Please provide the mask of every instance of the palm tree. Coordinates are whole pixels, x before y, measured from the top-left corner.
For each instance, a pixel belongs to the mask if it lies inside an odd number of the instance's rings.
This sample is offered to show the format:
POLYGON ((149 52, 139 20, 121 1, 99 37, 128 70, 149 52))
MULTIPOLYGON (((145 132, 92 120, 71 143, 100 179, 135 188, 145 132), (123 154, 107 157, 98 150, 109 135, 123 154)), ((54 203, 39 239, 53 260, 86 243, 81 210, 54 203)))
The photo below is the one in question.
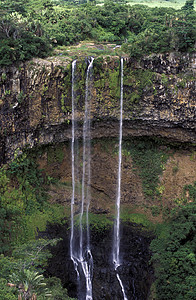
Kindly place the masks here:
POLYGON ((18 300, 23 300, 21 299, 28 300, 35 300, 37 299, 37 295, 43 295, 46 297, 50 297, 51 295, 46 286, 46 284, 44 281, 44 276, 35 271, 27 269, 24 269, 16 273, 13 273, 10 277, 11 282, 18 288, 19 293, 18 300))

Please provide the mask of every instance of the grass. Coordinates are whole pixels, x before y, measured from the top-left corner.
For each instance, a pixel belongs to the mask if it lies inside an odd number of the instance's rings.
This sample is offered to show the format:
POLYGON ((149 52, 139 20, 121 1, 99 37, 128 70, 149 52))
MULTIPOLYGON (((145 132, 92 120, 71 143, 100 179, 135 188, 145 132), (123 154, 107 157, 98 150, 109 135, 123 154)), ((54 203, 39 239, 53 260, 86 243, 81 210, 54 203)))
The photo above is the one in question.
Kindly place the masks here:
POLYGON ((158 7, 162 7, 166 8, 170 7, 177 10, 182 8, 181 7, 185 4, 185 1, 163 1, 165 0, 161 1, 147 1, 140 0, 136 1, 128 1, 128 4, 133 5, 139 4, 142 5, 146 5, 151 8, 158 7))
MULTIPOLYGON (((145 0, 147 1, 141 0, 136 0, 130 1, 132 0, 127 0, 126 3, 132 6, 135 5, 145 5, 151 8, 160 7, 168 8, 170 7, 177 10, 180 9, 185 4, 186 0, 170 0, 172 1, 162 0, 159 1, 155 0, 145 0)), ((104 1, 102 0, 98 0, 97 3, 99 5, 103 5, 104 3, 104 1)), ((195 5, 195 11, 196 9, 196 3, 195 5)))
MULTIPOLYGON (((101 231, 109 227, 113 226, 113 217, 108 217, 107 215, 103 214, 97 214, 89 213, 88 217, 89 219, 89 223, 91 227, 91 229, 96 229, 97 231, 101 231)), ((75 225, 78 226, 80 225, 80 214, 79 214, 74 217, 75 221, 75 225)), ((83 216, 82 220, 82 224, 85 228, 86 224, 86 213, 84 213, 83 216)))
POLYGON ((154 230, 156 226, 155 224, 151 222, 145 214, 141 213, 132 213, 127 209, 123 208, 121 212, 121 219, 122 221, 135 223, 144 226, 146 229, 150 230, 154 230))
POLYGON ((69 56, 73 58, 76 58, 86 56, 97 56, 95 57, 102 56, 108 56, 106 55, 113 56, 126 56, 126 54, 119 48, 114 49, 116 45, 116 43, 112 44, 108 43, 96 43, 92 41, 81 41, 80 44, 72 46, 59 46, 54 50, 54 54, 58 56, 69 56))
POLYGON ((51 205, 47 205, 44 211, 37 211, 33 214, 30 216, 26 216, 25 231, 25 235, 27 240, 31 240, 36 238, 38 231, 45 231, 48 223, 57 223, 61 224, 62 223, 65 216, 65 211, 63 207, 60 205, 55 204, 51 205))
MULTIPOLYGON (((148 216, 143 213, 139 213, 133 212, 129 209, 125 208, 121 208, 120 218, 121 222, 128 222, 137 224, 143 226, 145 230, 155 231, 158 223, 153 223, 150 219, 149 221, 148 216)), ((89 224, 92 230, 94 229, 97 231, 102 231, 108 228, 109 228, 113 227, 116 216, 113 214, 99 214, 89 213, 89 224)), ((80 215, 76 215, 78 216, 75 216, 75 225, 79 227, 80 221, 80 215)), ((86 223, 86 214, 84 214, 83 217, 82 223, 85 229, 86 223)))

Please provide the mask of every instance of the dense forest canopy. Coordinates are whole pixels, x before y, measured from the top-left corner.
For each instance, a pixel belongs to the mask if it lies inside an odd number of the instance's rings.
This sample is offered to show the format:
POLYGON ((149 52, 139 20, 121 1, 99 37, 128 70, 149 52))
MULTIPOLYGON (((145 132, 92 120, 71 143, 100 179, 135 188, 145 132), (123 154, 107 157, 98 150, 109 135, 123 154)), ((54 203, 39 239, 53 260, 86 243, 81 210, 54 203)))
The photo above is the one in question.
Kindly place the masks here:
POLYGON ((187 0, 180 10, 160 7, 152 8, 142 5, 129 5, 106 0, 102 6, 98 5, 93 1, 88 1, 88 3, 82 3, 71 1, 58 1, 44 0, 38 1, 26 0, 0 0, 0 37, 1 41, 0 52, 0 65, 9 65, 16 61, 20 61, 27 60, 34 56, 39 57, 46 57, 56 46, 63 45, 71 45, 83 40, 94 40, 98 42, 117 42, 123 45, 123 50, 133 57, 137 58, 143 55, 153 53, 162 53, 171 51, 190 52, 195 50, 196 32, 196 12, 194 9, 194 0, 187 0))

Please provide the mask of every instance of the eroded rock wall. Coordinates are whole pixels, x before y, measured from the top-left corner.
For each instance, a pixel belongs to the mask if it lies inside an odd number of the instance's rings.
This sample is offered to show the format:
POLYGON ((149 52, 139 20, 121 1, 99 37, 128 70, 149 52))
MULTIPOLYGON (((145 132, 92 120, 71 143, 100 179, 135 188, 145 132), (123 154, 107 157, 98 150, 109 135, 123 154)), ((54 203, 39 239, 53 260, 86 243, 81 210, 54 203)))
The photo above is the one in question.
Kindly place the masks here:
MULTIPOLYGON (((122 149, 122 163, 121 202, 121 209, 123 214, 140 213, 147 214, 144 207, 162 206, 170 210, 174 206, 176 202, 182 201, 186 197, 189 202, 192 198, 184 194, 184 186, 194 184, 196 176, 196 152, 192 149, 189 150, 172 148, 170 145, 158 144, 147 138, 147 140, 134 138, 123 142, 122 149)), ((118 158, 118 139, 103 139, 93 140, 91 147, 91 201, 89 211, 96 214, 110 215, 115 213, 115 205, 117 188, 118 158)), ((71 142, 44 147, 36 150, 36 155, 38 164, 45 175, 58 181, 59 185, 51 184, 48 188, 49 197, 51 202, 55 203, 62 204, 70 209, 72 191, 71 142)), ((82 142, 78 144, 77 161, 77 174, 75 202, 78 212, 80 208, 81 194, 82 167, 83 165, 82 155, 83 151, 82 142)), ((148 216, 156 221, 156 216, 148 216)), ((157 217, 160 217, 160 210, 157 217)))
MULTIPOLYGON (((16 67, 5 68, 0 70, 0 140, 1 162, 11 159, 16 152, 20 152, 25 147, 32 147, 39 145, 65 141, 71 139, 71 58, 62 56, 45 59, 36 59, 16 67)), ((196 66, 195 62, 196 56, 192 55, 181 56, 171 54, 146 57, 139 62, 124 59, 124 92, 123 137, 138 136, 158 136, 174 141, 195 143, 196 139, 195 126, 196 106, 195 108, 196 90, 195 74, 196 66)), ((93 80, 92 103, 92 138, 117 137, 119 132, 119 108, 120 86, 120 62, 119 57, 108 56, 95 58, 93 70, 94 74, 93 80)), ((76 84, 75 89, 77 108, 76 116, 79 123, 79 134, 81 136, 84 111, 85 85, 86 73, 88 58, 80 58, 77 63, 76 72, 76 84)))

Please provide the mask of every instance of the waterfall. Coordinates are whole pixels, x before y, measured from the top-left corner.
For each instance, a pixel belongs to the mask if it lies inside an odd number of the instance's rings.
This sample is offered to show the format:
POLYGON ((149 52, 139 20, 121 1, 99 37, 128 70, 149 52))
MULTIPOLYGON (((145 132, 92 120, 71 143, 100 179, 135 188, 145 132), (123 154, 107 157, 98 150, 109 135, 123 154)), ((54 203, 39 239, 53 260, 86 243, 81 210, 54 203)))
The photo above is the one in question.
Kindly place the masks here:
POLYGON ((119 139, 119 147, 118 168, 118 174, 117 187, 116 208, 116 217, 114 225, 114 229, 113 248, 113 261, 115 269, 117 274, 117 278, 121 287, 122 292, 123 294, 124 300, 127 300, 124 287, 117 270, 120 265, 121 265, 120 256, 120 209, 121 189, 121 174, 122 154, 122 124, 123 104, 123 58, 121 58, 121 74, 120 95, 120 118, 119 139))
POLYGON ((79 242, 74 243, 74 239, 76 239, 74 227, 74 210, 75 188, 75 181, 76 179, 75 164, 76 166, 75 157, 75 107, 74 103, 75 99, 74 90, 75 78, 76 60, 72 64, 72 188, 71 211, 71 226, 70 249, 70 255, 77 273, 79 288, 80 292, 79 299, 82 300, 92 300, 92 283, 93 261, 90 246, 89 218, 88 216, 89 212, 90 198, 90 187, 91 173, 90 169, 91 157, 90 114, 91 104, 90 106, 91 92, 91 86, 92 74, 93 62, 94 58, 92 58, 88 66, 86 77, 85 100, 85 110, 83 128, 83 158, 82 167, 82 190, 80 211, 79 222, 79 242), (85 277, 85 293, 84 290, 83 281, 81 280, 85 277), (85 228, 83 220, 85 216, 86 218, 85 223, 86 227, 85 228))
POLYGON ((90 105, 91 91, 89 83, 91 82, 93 63, 94 58, 91 58, 91 60, 87 70, 86 80, 85 101, 85 112, 83 128, 83 164, 82 187, 82 201, 80 219, 80 260, 85 277, 86 283, 86 300, 92 300, 92 276, 93 260, 90 248, 90 242, 89 223, 88 216, 90 201, 90 184, 91 176, 90 165, 91 153, 90 118, 90 111, 91 107, 90 105), (83 231, 83 226, 82 222, 84 213, 84 205, 86 202, 86 244, 84 248, 83 231))
POLYGON ((78 265, 76 257, 74 251, 73 238, 74 240, 74 214, 75 194, 75 149, 75 104, 75 94, 74 96, 75 79, 76 61, 75 59, 72 63, 72 141, 71 145, 72 163, 72 189, 71 208, 71 227, 70 246, 70 255, 72 262, 73 260, 74 267, 77 273, 77 276, 79 276, 77 265, 78 267, 78 265))

